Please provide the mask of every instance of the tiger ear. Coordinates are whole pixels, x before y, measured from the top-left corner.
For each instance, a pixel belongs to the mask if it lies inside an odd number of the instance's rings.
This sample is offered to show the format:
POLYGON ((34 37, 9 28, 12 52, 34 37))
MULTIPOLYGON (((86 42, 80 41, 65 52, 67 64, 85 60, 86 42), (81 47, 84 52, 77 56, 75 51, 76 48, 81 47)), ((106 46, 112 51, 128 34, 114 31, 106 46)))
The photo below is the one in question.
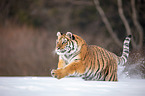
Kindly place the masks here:
POLYGON ((67 32, 66 35, 71 38, 72 37, 72 33, 71 32, 67 32))
POLYGON ((58 37, 62 35, 62 33, 58 32, 57 31, 57 35, 58 37))
POLYGON ((66 35, 70 38, 74 40, 74 37, 72 33, 71 32, 67 32, 66 35))

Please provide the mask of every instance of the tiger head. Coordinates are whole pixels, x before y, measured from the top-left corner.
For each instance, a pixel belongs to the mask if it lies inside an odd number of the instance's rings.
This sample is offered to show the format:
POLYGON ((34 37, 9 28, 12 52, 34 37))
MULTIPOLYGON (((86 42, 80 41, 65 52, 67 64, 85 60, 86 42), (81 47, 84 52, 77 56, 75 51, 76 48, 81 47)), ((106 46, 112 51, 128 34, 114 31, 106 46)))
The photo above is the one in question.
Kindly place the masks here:
POLYGON ((72 52, 70 51, 76 49, 77 46, 76 45, 74 42, 75 38, 73 34, 70 32, 65 33, 67 34, 63 34, 59 32, 57 32, 57 37, 58 37, 56 41, 56 46, 55 50, 58 55, 70 54, 68 53, 72 52))

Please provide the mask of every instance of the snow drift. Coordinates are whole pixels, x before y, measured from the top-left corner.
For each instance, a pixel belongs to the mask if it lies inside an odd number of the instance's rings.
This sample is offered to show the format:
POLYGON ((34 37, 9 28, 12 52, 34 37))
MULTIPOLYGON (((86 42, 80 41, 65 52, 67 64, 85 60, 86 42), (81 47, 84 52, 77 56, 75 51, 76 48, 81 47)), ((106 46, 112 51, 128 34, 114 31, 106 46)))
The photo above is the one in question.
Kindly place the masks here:
POLYGON ((122 79, 117 82, 101 81, 85 81, 82 79, 77 77, 73 77, 69 78, 69 77, 58 80, 54 78, 50 77, 0 77, 0 96, 145 96, 145 79, 122 79))

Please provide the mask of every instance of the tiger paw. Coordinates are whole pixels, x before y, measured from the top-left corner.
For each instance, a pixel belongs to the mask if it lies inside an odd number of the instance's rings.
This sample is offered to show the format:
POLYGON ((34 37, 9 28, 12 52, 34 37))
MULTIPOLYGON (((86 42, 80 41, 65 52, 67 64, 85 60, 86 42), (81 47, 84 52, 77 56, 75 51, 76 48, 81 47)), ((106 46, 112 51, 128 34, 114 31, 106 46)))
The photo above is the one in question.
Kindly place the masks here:
POLYGON ((60 79, 66 76, 65 75, 65 74, 62 69, 58 69, 56 70, 52 70, 51 73, 52 76, 58 79, 60 79))

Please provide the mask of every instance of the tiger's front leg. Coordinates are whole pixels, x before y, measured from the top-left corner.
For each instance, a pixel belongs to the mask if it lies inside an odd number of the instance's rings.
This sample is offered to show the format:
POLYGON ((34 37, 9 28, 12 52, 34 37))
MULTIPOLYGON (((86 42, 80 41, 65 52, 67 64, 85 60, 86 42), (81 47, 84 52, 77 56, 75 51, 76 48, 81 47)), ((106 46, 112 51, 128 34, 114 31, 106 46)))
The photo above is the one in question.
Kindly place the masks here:
POLYGON ((65 71, 67 71, 62 68, 59 69, 55 70, 54 69, 51 71, 51 75, 56 78, 59 79, 60 79, 68 75, 65 71))
POLYGON ((81 62, 73 62, 68 65, 62 68, 56 70, 52 70, 51 72, 52 76, 58 79, 64 78, 64 77, 74 73, 76 72, 80 74, 83 74, 85 72, 85 68, 81 62))

